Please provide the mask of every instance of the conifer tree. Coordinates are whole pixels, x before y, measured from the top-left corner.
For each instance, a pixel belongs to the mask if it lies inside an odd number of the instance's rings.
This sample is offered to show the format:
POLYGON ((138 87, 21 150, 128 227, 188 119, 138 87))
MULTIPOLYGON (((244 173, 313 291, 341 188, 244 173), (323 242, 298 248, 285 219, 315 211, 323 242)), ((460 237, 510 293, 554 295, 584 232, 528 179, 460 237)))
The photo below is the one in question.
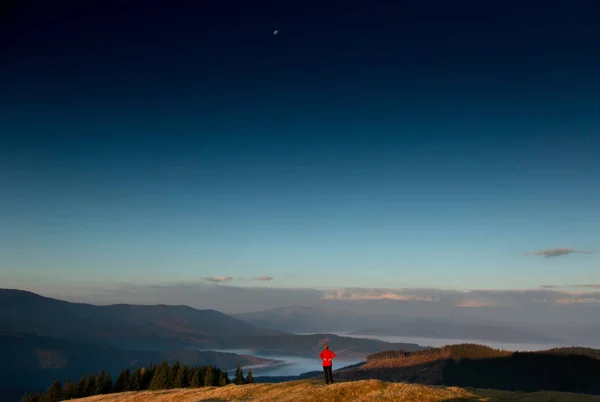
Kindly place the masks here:
POLYGON ((187 381, 188 387, 192 387, 193 376, 194 376, 195 371, 195 367, 189 366, 188 367, 188 376, 187 381))
POLYGON ((38 393, 30 393, 32 394, 25 395, 21 400, 21 402, 42 402, 42 400, 43 396, 38 393))
POLYGON ((220 372, 219 377, 218 386, 223 386, 227 385, 228 381, 227 374, 224 372, 220 372))
POLYGON ((243 371, 242 370, 240 365, 238 364, 235 372, 234 383, 237 385, 243 385, 244 381, 243 371))
POLYGON ((134 371, 131 378, 130 385, 130 390, 133 391, 139 391, 143 389, 142 386, 143 385, 142 372, 138 366, 134 371))
POLYGON ((178 370, 174 380, 173 387, 176 388, 185 388, 189 387, 189 370, 190 372, 189 366, 185 365, 178 370))
POLYGON ((226 383, 225 385, 227 385, 231 383, 228 372, 226 371, 224 372, 226 383))
POLYGON ((80 397, 81 398, 86 396, 85 393, 87 385, 87 379, 86 375, 82 375, 78 385, 78 397, 80 397))
POLYGON ((129 389, 129 383, 130 379, 129 378, 130 374, 129 373, 129 369, 122 369, 119 374, 119 375, 115 381, 113 387, 113 392, 118 393, 126 391, 130 390, 129 389))
POLYGON ((141 375, 142 373, 142 381, 141 390, 146 390, 148 389, 156 370, 158 368, 151 363, 150 364, 147 368, 142 368, 141 375))
POLYGON ((84 396, 91 396, 95 395, 96 389, 96 377, 94 373, 90 373, 88 379, 84 393, 84 396))
POLYGON ((112 392, 113 384, 110 373, 107 373, 105 377, 105 380, 104 385, 101 390, 101 394, 109 394, 112 392))
POLYGON ((205 367, 204 372, 204 386, 213 386, 215 378, 215 375, 212 366, 209 365, 205 367))
POLYGON ((191 387, 196 388, 202 387, 204 384, 204 379, 202 375, 202 371, 201 368, 196 366, 193 371, 193 374, 192 374, 190 383, 191 387))
POLYGON ((253 383, 254 383, 254 381, 251 369, 249 369, 247 374, 246 383, 250 384, 253 383))
POLYGON ((104 369, 102 369, 96 378, 95 395, 101 395, 106 387, 106 375, 104 369))
POLYGON ((131 375, 130 370, 128 367, 126 370, 125 368, 124 385, 124 391, 130 391, 131 389, 131 375))
POLYGON ((148 390, 157 390, 168 389, 172 388, 171 377, 171 368, 168 362, 166 361, 154 369, 154 374, 151 381, 148 390))
POLYGON ((192 367, 188 365, 184 365, 183 368, 184 372, 183 377, 184 375, 183 384, 184 388, 189 388, 191 383, 191 379, 193 374, 193 369, 192 367))
POLYGON ((63 388, 60 382, 61 381, 56 380, 46 391, 44 394, 43 398, 44 402, 58 402, 63 400, 64 399, 64 395, 63 388))
POLYGON ((79 394, 78 383, 74 381, 67 379, 64 386, 64 398, 67 399, 74 399, 79 397, 79 394))
POLYGON ((179 362, 180 361, 176 361, 172 367, 170 371, 170 385, 174 387, 176 377, 177 377, 180 370, 181 370, 181 366, 179 362))

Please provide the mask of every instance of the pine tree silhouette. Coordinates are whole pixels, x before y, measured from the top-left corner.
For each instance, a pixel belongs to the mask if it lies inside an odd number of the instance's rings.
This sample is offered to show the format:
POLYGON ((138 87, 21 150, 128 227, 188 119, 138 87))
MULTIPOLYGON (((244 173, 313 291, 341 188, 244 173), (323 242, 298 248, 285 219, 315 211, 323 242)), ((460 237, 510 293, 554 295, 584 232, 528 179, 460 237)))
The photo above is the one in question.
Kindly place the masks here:
POLYGON ((41 395, 38 393, 30 393, 32 394, 25 395, 21 400, 21 402, 42 402, 43 395, 41 395))
POLYGON ((113 387, 113 392, 117 393, 127 391, 131 390, 130 389, 130 373, 129 369, 122 369, 119 374, 119 375, 115 381, 113 387))
POLYGON ((215 377, 214 371, 212 366, 209 365, 205 367, 204 372, 204 386, 212 386, 214 385, 215 377))
POLYGON ((67 399, 73 399, 78 398, 79 394, 78 383, 69 379, 67 379, 63 388, 64 390, 64 398, 67 399))
POLYGON ((94 373, 90 373, 88 379, 84 393, 84 396, 90 396, 95 395, 96 389, 96 377, 94 373))
POLYGON ((141 370, 138 366, 134 371, 131 378, 130 385, 130 390, 133 391, 138 391, 142 390, 143 382, 142 377, 141 370))
POLYGON ((108 394, 112 392, 113 384, 110 373, 107 373, 105 377, 105 381, 103 386, 101 390, 101 394, 108 394))
POLYGON ((166 361, 157 366, 156 368, 148 389, 151 390, 157 390, 168 389, 172 388, 171 377, 172 374, 171 367, 167 361, 166 361))
POLYGON ((96 378, 95 395, 99 395, 103 394, 106 387, 106 375, 104 369, 102 369, 96 378))
POLYGON ((223 386, 227 385, 228 381, 228 380, 227 376, 225 372, 220 372, 218 384, 218 386, 223 386))
POLYGON ((239 385, 243 385, 244 383, 244 379, 243 372, 240 365, 238 364, 236 368, 234 380, 234 384, 239 385))
POLYGON ((149 389, 149 386, 156 371, 156 367, 152 365, 152 362, 147 369, 145 367, 141 369, 141 379, 142 377, 141 386, 140 390, 145 390, 149 389))
POLYGON ((78 397, 84 397, 86 396, 85 393, 88 381, 86 375, 82 375, 78 385, 78 397))
POLYGON ((174 387, 176 378, 178 376, 180 369, 181 371, 181 366, 178 360, 177 360, 172 367, 170 373, 170 383, 171 387, 174 387))
POLYGON ((190 370, 189 366, 185 365, 179 369, 176 374, 173 386, 175 388, 185 388, 189 387, 189 374, 190 370))
POLYGON ((63 400, 64 399, 64 395, 63 388, 60 382, 60 381, 57 380, 48 388, 44 394, 43 398, 44 402, 58 402, 63 400))
POLYGON ((195 367, 192 374, 190 383, 191 387, 196 388, 198 388, 204 386, 204 379, 202 373, 202 371, 200 367, 195 367))

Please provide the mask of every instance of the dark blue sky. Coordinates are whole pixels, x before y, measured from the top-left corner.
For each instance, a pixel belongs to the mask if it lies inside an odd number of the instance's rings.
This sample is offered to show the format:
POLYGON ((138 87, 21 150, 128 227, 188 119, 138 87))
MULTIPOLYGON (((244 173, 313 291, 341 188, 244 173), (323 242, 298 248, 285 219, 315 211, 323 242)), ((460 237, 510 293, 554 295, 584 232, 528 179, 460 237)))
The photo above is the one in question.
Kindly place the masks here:
POLYGON ((600 281, 596 255, 571 253, 557 258, 525 257, 522 253, 562 247, 594 251, 600 239, 600 6, 593 1, 551 2, 470 2, 378 1, 325 2, 284 0, 277 2, 219 1, 180 1, 158 4, 134 1, 32 2, 6 8, 1 20, 0 163, 0 278, 22 287, 40 280, 114 281, 142 279, 152 281, 271 275, 280 286, 326 286, 535 287, 541 284, 600 281))

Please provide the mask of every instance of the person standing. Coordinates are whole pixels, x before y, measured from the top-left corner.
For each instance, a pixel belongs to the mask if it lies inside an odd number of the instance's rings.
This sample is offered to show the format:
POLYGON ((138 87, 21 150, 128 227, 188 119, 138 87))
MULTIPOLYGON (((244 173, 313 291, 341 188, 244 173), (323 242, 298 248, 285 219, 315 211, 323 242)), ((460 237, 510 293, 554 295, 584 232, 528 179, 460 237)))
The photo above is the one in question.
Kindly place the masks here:
POLYGON ((325 383, 328 384, 333 383, 332 364, 332 360, 337 356, 333 351, 329 350, 329 345, 325 343, 323 351, 322 351, 319 356, 322 360, 322 364, 324 372, 325 378, 325 383))

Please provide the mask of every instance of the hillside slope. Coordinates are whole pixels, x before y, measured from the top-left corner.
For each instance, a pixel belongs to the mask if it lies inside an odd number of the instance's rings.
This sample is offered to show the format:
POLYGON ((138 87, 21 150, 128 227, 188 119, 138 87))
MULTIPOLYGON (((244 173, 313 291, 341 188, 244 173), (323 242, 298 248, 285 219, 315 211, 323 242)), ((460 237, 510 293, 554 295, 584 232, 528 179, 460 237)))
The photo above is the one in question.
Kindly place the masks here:
POLYGON ((208 401, 216 402, 235 401, 295 402, 306 401, 316 402, 347 401, 384 401, 407 402, 417 401, 422 402, 445 401, 465 402, 470 401, 503 401, 530 402, 543 400, 560 402, 565 401, 575 402, 600 401, 600 397, 553 392, 533 393, 527 394, 504 391, 484 390, 469 390, 452 387, 432 387, 418 384, 388 383, 375 380, 365 380, 352 382, 338 383, 327 386, 317 382, 303 381, 275 384, 253 384, 241 386, 231 385, 219 388, 184 389, 178 390, 134 392, 96 396, 77 400, 83 402, 185 402, 208 401))
POLYGON ((0 289, 0 332, 21 333, 79 342, 108 345, 126 349, 145 350, 169 350, 181 348, 190 348, 210 350, 242 350, 248 354, 288 355, 306 357, 314 357, 322 348, 324 342, 335 344, 336 352, 341 357, 356 357, 391 349, 419 350, 424 348, 414 344, 394 344, 376 340, 342 337, 326 334, 296 335, 275 330, 261 328, 214 310, 198 310, 185 306, 149 305, 122 305, 100 306, 62 301, 19 290, 0 289))
POLYGON ((97 306, 88 304, 74 303, 45 297, 26 291, 7 289, 0 289, 0 331, 23 333, 84 342, 113 345, 126 348, 145 349, 172 348, 177 345, 187 344, 197 339, 236 336, 265 336, 282 334, 278 331, 258 328, 246 322, 213 310, 199 310, 184 306, 150 305, 123 305, 97 306))
POLYGON ((587 348, 566 348, 535 352, 511 352, 493 349, 485 346, 472 344, 461 344, 414 352, 390 351, 369 356, 365 365, 334 371, 334 377, 344 380, 376 379, 386 381, 404 381, 423 384, 526 391, 551 390, 600 394, 600 384, 597 380, 597 374, 600 370, 600 360, 596 357, 600 351, 587 348))
POLYGON ((207 349, 243 349, 250 350, 254 353, 269 356, 289 355, 315 358, 321 351, 325 343, 329 343, 340 358, 353 357, 365 357, 370 354, 384 351, 392 348, 413 351, 423 350, 428 348, 416 344, 400 343, 388 343, 381 340, 344 337, 333 334, 311 334, 307 335, 284 335, 269 337, 262 337, 256 336, 248 337, 215 339, 213 344, 208 340, 202 344, 207 349))
POLYGON ((181 364, 198 365, 210 365, 231 371, 238 364, 244 366, 274 364, 275 360, 224 352, 187 350, 157 351, 125 350, 110 346, 89 344, 30 335, 0 333, 0 354, 3 363, 0 367, 0 400, 6 388, 14 388, 34 390, 43 390, 56 379, 63 381, 67 378, 79 379, 81 375, 103 369, 114 375, 122 369, 148 366, 151 363, 159 363, 166 360, 173 362, 177 359, 181 364))

